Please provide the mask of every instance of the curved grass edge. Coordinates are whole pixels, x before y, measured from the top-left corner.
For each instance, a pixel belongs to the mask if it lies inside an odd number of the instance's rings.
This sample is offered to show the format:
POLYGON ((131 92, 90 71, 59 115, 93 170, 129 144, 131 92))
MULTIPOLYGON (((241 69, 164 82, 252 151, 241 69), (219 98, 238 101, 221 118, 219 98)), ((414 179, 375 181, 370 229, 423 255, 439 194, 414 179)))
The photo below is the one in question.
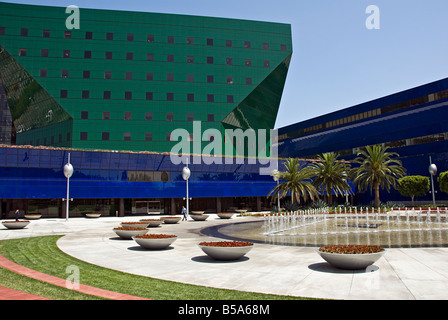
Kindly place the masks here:
MULTIPOLYGON (((186 284, 136 275, 122 272, 94 265, 75 258, 61 251, 57 246, 57 241, 62 235, 1 240, 0 245, 0 253, 6 258, 22 266, 64 279, 68 278, 70 274, 65 272, 68 266, 75 266, 79 269, 80 281, 83 284, 103 289, 156 300, 301 300, 309 298, 248 292, 186 284)), ((86 298, 74 296, 70 299, 86 298)), ((73 291, 72 290, 61 288, 63 290, 73 291)))

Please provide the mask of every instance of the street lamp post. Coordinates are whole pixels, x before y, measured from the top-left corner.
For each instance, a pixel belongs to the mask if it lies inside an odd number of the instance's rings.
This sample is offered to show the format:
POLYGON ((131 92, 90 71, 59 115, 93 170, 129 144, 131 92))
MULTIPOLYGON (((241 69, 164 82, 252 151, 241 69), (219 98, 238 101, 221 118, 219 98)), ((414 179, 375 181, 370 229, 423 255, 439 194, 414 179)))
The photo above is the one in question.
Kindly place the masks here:
POLYGON ((186 203, 187 217, 189 214, 189 193, 188 184, 188 180, 191 174, 191 172, 189 168, 188 167, 188 158, 186 158, 186 165, 183 169, 182 172, 182 176, 183 178, 186 182, 186 203))
POLYGON ((437 167, 434 163, 433 165, 431 157, 430 155, 430 164, 428 170, 431 176, 431 183, 432 191, 433 205, 435 208, 435 194, 433 178, 437 173, 437 167))
POLYGON ((68 161, 66 165, 64 166, 63 171, 64 174, 67 179, 67 186, 66 203, 66 222, 68 221, 69 215, 69 200, 70 202, 69 193, 69 181, 71 176, 73 175, 74 169, 71 163, 70 162, 70 152, 68 155, 68 161))
MULTIPOLYGON (((279 171, 275 169, 275 170, 272 171, 272 175, 275 182, 276 180, 278 186, 279 182, 279 177, 278 175, 279 171)), ((279 213, 280 211, 280 205, 279 190, 276 191, 278 191, 277 194, 277 209, 279 213)))

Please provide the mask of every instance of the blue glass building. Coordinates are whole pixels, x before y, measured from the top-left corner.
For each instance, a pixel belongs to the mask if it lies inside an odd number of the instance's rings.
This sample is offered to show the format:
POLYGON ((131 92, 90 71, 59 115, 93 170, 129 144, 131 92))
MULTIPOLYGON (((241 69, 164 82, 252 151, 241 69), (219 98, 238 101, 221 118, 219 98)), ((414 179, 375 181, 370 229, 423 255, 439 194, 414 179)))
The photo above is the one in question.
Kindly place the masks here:
MULTIPOLYGON (((279 129, 279 155, 285 157, 313 158, 318 154, 329 152, 337 152, 341 155, 341 159, 350 160, 354 158, 359 149, 367 145, 382 144, 390 147, 390 151, 398 153, 408 175, 418 175, 429 176, 428 169, 430 162, 429 156, 437 166, 439 172, 448 171, 448 78, 424 85, 334 112, 288 126, 279 129)), ((398 192, 394 191, 389 194, 382 192, 381 201, 394 200, 404 201, 409 199, 401 197, 398 192)), ((368 203, 372 198, 370 193, 358 196, 358 202, 368 203)), ((447 195, 438 191, 435 198, 442 201, 448 199, 447 195)), ((426 197, 418 197, 419 200, 431 200, 432 196, 428 193, 426 197)), ((436 189, 438 185, 435 181, 436 189)))

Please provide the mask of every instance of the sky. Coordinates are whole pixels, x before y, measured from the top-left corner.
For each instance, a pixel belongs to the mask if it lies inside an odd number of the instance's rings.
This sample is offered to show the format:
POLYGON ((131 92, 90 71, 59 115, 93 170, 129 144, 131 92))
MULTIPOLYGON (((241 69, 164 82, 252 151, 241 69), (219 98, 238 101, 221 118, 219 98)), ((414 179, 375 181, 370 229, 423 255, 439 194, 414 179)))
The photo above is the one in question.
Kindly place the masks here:
POLYGON ((280 106, 275 128, 279 128, 431 82, 448 77, 448 0, 268 0, 119 0, 76 0, 64 1, 46 0, 4 1, 7 2, 59 6, 77 5, 80 9, 91 8, 195 15, 278 22, 291 24, 293 48, 293 54, 280 106), (371 5, 377 6, 377 20, 371 20, 373 12, 365 10, 371 5), (366 20, 377 27, 373 29, 366 27, 366 20))

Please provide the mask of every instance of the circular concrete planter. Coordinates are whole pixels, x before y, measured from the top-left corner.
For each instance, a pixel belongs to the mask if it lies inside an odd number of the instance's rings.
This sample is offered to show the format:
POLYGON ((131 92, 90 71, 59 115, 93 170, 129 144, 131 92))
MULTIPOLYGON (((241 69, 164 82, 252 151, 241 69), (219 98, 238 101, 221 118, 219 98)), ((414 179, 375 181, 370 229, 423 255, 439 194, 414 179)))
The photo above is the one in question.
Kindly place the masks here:
POLYGON ((21 220, 19 221, 3 221, 2 223, 6 228, 11 229, 21 229, 26 227, 30 222, 31 221, 21 220))
POLYGON ((86 217, 89 218, 99 218, 101 215, 101 213, 86 213, 86 217))
POLYGON ((147 233, 148 231, 148 229, 144 228, 131 228, 121 227, 119 228, 114 228, 113 230, 120 238, 128 240, 132 239, 133 236, 143 235, 147 233))
POLYGON ((178 223, 181 219, 181 217, 164 217, 162 218, 164 223, 167 224, 174 224, 178 223))
POLYGON ((164 235, 148 234, 144 234, 146 235, 138 236, 134 236, 132 237, 135 242, 136 242, 142 247, 149 250, 160 250, 168 248, 177 238, 177 236, 173 235, 164 235))
POLYGON ((222 219, 229 219, 235 214, 233 213, 218 213, 217 215, 222 219))
MULTIPOLYGON (((203 244, 203 242, 198 245, 202 250, 206 254, 213 259, 218 260, 236 260, 241 258, 245 255, 255 246, 251 243, 247 243, 247 245, 237 246, 219 246, 218 243, 236 243, 231 241, 224 241, 222 242, 216 242, 214 246, 212 242, 207 245, 203 244)), ((241 243, 243 242, 236 242, 241 243)))
POLYGON ((24 217, 25 218, 29 220, 36 220, 41 218, 43 216, 40 214, 25 214, 24 217))
POLYGON ((202 214, 198 214, 196 215, 191 215, 191 218, 196 221, 204 221, 210 216, 202 214))
POLYGON ((136 228, 147 228, 149 222, 145 221, 138 221, 134 222, 121 222, 121 226, 123 227, 136 228))
POLYGON ((139 221, 146 222, 148 223, 147 227, 156 227, 161 226, 159 225, 163 223, 163 220, 161 219, 143 219, 139 221))
POLYGON ((364 269, 373 264, 385 254, 385 250, 379 252, 371 253, 361 253, 357 254, 341 253, 333 253, 320 251, 318 248, 316 251, 323 259, 336 268, 352 270, 364 269))
POLYGON ((248 211, 245 209, 238 209, 234 211, 237 213, 241 213, 239 214, 244 213, 245 213, 248 211))
POLYGON ((204 214, 204 211, 192 211, 191 210, 190 215, 200 215, 204 214))

